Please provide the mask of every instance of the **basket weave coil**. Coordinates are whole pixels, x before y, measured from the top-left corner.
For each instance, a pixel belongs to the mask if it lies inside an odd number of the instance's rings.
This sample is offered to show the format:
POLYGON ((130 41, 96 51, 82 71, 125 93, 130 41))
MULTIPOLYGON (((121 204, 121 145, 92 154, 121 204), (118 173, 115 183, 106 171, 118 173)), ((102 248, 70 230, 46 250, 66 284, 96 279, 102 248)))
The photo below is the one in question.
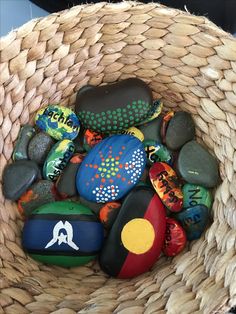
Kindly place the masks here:
POLYGON ((132 2, 124 2, 116 4, 103 3, 77 6, 71 9, 29 22, 0 40, 0 177, 5 166, 11 159, 14 144, 21 126, 33 120, 36 110, 50 103, 59 103, 66 106, 74 105, 76 91, 87 83, 96 85, 112 82, 134 76, 142 79, 148 83, 152 89, 154 98, 162 98, 166 109, 183 110, 191 112, 196 124, 198 141, 206 146, 219 159, 222 182, 216 190, 212 212, 213 223, 199 240, 191 242, 182 253, 174 258, 161 257, 151 271, 131 280, 122 280, 110 278, 102 272, 96 262, 78 268, 66 269, 39 264, 28 257, 23 251, 21 245, 21 232, 23 223, 15 203, 5 200, 0 187, 0 313, 13 314, 23 314, 27 313, 42 314, 106 313, 134 314, 146 313, 175 314, 226 313, 231 307, 236 305, 236 40, 205 18, 155 4, 143 4, 132 2))

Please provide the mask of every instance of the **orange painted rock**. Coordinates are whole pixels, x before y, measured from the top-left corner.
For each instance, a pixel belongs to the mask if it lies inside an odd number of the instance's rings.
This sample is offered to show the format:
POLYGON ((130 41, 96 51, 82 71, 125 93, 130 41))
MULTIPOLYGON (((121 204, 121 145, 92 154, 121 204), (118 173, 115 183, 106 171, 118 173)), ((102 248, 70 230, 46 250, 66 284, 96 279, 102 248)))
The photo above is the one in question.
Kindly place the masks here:
POLYGON ((104 135, 94 131, 87 129, 84 134, 84 138, 83 145, 84 149, 88 152, 89 151, 97 144, 102 141, 105 136, 104 135))
POLYGON ((161 127, 161 134, 162 142, 164 143, 166 142, 165 137, 166 139, 166 134, 167 128, 171 119, 173 118, 175 113, 173 112, 175 111, 171 111, 167 112, 164 116, 162 120, 161 127))
POLYGON ((110 229, 112 226, 116 218, 118 213, 121 206, 122 205, 118 202, 108 202, 100 209, 99 218, 102 223, 106 229, 110 229))
POLYGON ((178 185, 178 180, 177 176, 175 172, 168 164, 162 162, 158 162, 153 164, 153 165, 150 169, 149 175, 153 186, 163 203, 170 211, 174 212, 178 212, 182 209, 183 203, 183 195, 181 190, 178 185))

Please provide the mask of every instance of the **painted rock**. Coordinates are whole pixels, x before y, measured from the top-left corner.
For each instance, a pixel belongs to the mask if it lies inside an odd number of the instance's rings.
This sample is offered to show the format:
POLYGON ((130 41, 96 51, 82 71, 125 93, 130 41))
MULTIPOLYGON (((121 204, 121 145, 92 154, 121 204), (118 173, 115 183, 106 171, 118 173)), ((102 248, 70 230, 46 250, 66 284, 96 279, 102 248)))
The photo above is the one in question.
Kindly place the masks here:
POLYGON ((57 105, 49 105, 48 107, 40 109, 37 113, 35 119, 36 124, 41 130, 46 132, 56 140, 68 139, 72 140, 77 137, 80 129, 80 123, 75 113, 70 109, 66 107, 57 105))
POLYGON ((154 163, 150 169, 149 175, 153 186, 160 198, 164 204, 170 211, 174 212, 178 212, 182 209, 183 203, 183 195, 181 190, 178 185, 178 180, 177 176, 175 172, 168 164, 162 162, 154 163))
POLYGON ((80 154, 75 154, 70 160, 69 162, 58 179, 56 183, 56 187, 58 191, 63 198, 72 197, 76 195, 77 195, 76 182, 76 177, 77 171, 84 158, 84 155, 80 154))
POLYGON ((18 201, 18 208, 21 214, 25 216, 29 216, 32 212, 35 209, 41 206, 42 205, 55 201, 57 199, 57 195, 55 187, 53 183, 53 182, 46 180, 40 180, 32 185, 20 198, 18 201))
POLYGON ((60 201, 46 204, 33 211, 26 222, 23 229, 22 245, 26 252, 35 260, 48 264, 53 264, 65 267, 70 267, 82 265, 94 259, 102 247, 104 237, 102 224, 98 222, 96 218, 89 209, 77 203, 68 201, 60 201))
POLYGON ((121 208, 121 203, 117 202, 108 202, 101 208, 99 214, 99 218, 101 222, 106 229, 111 229, 112 226, 119 212, 120 206, 121 208))
POLYGON ((147 117, 152 106, 152 94, 151 90, 145 82, 136 78, 130 78, 116 83, 90 88, 82 92, 77 94, 75 111, 81 122, 85 128, 103 133, 111 133, 125 130, 134 125, 142 121, 147 117))
POLYGON ((207 189, 201 186, 192 184, 185 184, 182 189, 183 195, 183 207, 185 208, 192 207, 198 205, 204 205, 210 209, 212 205, 212 196, 211 192, 207 189))
POLYGON ((149 166, 156 162, 165 162, 169 164, 173 163, 172 162, 172 158, 171 154, 165 146, 161 144, 156 141, 152 140, 145 140, 143 144, 144 144, 147 159, 147 163, 149 166))
POLYGON ((114 135, 105 139, 94 147, 85 158, 80 167, 77 174, 76 181, 78 193, 87 200, 99 203, 104 203, 116 200, 121 198, 132 189, 139 180, 145 167, 146 161, 145 152, 141 141, 130 135, 114 135))
POLYGON ((134 127, 130 127, 129 129, 121 131, 120 134, 126 134, 134 136, 140 140, 141 141, 145 140, 144 139, 144 135, 143 134, 138 128, 134 127))
POLYGON ((186 245, 186 234, 179 222, 172 218, 167 217, 169 218, 166 218, 166 228, 164 244, 162 249, 163 253, 167 256, 175 256, 181 252, 184 248, 186 245))
POLYGON ((157 119, 153 120, 148 123, 142 124, 144 125, 139 126, 140 131, 143 133, 145 141, 146 140, 152 140, 156 141, 160 143, 162 142, 160 130, 161 130, 162 116, 159 116, 157 119))
POLYGON ((158 117, 161 113, 163 108, 163 103, 159 100, 155 100, 153 103, 153 104, 148 114, 147 118, 140 122, 138 125, 141 125, 146 124, 152 121, 158 117))
POLYGON ((175 213, 175 218, 179 221, 186 232, 187 240, 191 241, 200 238, 202 233, 203 233, 208 223, 209 215, 209 211, 207 207, 203 205, 197 205, 186 209, 176 214, 175 213))
POLYGON ((40 170, 37 165, 34 161, 24 160, 18 160, 6 166, 4 170, 2 179, 3 185, 3 194, 6 198, 11 200, 15 200, 19 199, 24 192, 32 185, 34 181, 40 177, 40 170))
POLYGON ((48 179, 52 181, 55 181, 62 172, 63 170, 66 166, 72 156, 74 152, 74 146, 73 141, 65 139, 67 140, 62 140, 56 143, 51 149, 44 164, 43 171, 43 175, 45 179, 48 179))
POLYGON ((218 163, 215 157, 214 157, 202 146, 195 141, 190 141, 184 145, 180 151, 177 164, 178 170, 183 179, 189 183, 200 185, 209 188, 214 187, 218 184, 220 180, 219 176, 218 163))
POLYGON ((23 126, 22 127, 20 131, 14 148, 13 155, 12 157, 14 161, 24 159, 28 159, 28 145, 31 139, 35 133, 35 129, 30 125, 27 124, 23 126))
POLYGON ((43 132, 39 132, 33 137, 29 143, 28 150, 29 159, 33 160, 37 163, 41 165, 42 165, 47 157, 48 154, 55 142, 47 133, 43 132))
POLYGON ((88 130, 86 130, 84 134, 84 138, 83 145, 84 148, 87 152, 91 150, 91 148, 92 148, 100 142, 102 141, 105 136, 104 135, 94 131, 88 130))
POLYGON ((160 254, 164 241, 166 224, 165 211, 164 207, 159 198, 151 188, 138 186, 134 188, 127 196, 124 201, 116 219, 105 242, 99 258, 100 265, 103 271, 114 277, 123 278, 131 278, 141 274, 149 270, 157 260, 160 254))
POLYGON ((161 134, 162 142, 165 143, 166 141, 166 133, 168 125, 170 121, 173 117, 175 113, 173 112, 175 111, 170 111, 168 112, 163 116, 161 126, 161 134))
POLYGON ((166 133, 165 139, 167 147, 172 150, 177 150, 181 148, 185 143, 194 139, 195 135, 195 125, 193 120, 190 114, 186 112, 180 111, 176 112, 172 119, 170 121, 167 128, 166 133))

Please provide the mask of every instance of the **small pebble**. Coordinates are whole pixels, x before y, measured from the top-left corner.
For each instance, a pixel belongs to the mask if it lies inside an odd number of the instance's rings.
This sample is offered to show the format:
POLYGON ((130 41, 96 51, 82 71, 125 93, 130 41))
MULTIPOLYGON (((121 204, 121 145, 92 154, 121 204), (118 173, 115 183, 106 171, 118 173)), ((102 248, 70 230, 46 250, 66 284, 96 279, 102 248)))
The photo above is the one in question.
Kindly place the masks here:
POLYGON ((41 165, 44 163, 47 156, 52 147, 55 143, 55 142, 47 133, 43 132, 40 132, 35 135, 34 136, 29 143, 28 150, 29 159, 34 160, 37 164, 41 165))
POLYGON ((150 166, 155 162, 165 162, 169 164, 173 163, 172 162, 172 158, 171 154, 165 146, 158 142, 153 140, 146 140, 142 143, 144 144, 147 160, 147 164, 150 166))
POLYGON ((161 130, 162 116, 160 116, 157 118, 147 123, 143 124, 139 126, 140 131, 143 133, 145 141, 146 140, 152 140, 156 141, 160 143, 162 142, 161 135, 161 130))
POLYGON ((27 125, 22 126, 20 131, 16 142, 15 145, 12 158, 15 162, 17 160, 28 159, 28 145, 31 139, 34 135, 35 134, 35 130, 31 125, 25 124, 27 125))

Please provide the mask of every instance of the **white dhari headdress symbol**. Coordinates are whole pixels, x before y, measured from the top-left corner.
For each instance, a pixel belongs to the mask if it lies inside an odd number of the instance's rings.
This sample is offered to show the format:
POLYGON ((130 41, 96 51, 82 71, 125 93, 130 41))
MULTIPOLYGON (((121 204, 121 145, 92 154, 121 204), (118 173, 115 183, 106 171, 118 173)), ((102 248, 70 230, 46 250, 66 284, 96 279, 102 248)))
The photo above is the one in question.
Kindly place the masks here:
POLYGON ((63 243, 65 243, 75 250, 79 250, 79 247, 72 241, 73 237, 73 229, 71 224, 67 221, 66 220, 64 224, 62 221, 60 221, 54 226, 53 233, 53 239, 50 241, 48 243, 45 247, 45 248, 49 248, 50 247, 58 241, 58 245, 60 245, 63 243), (59 233, 61 229, 63 229, 66 231, 66 235, 65 235, 62 233, 59 234, 59 233))

